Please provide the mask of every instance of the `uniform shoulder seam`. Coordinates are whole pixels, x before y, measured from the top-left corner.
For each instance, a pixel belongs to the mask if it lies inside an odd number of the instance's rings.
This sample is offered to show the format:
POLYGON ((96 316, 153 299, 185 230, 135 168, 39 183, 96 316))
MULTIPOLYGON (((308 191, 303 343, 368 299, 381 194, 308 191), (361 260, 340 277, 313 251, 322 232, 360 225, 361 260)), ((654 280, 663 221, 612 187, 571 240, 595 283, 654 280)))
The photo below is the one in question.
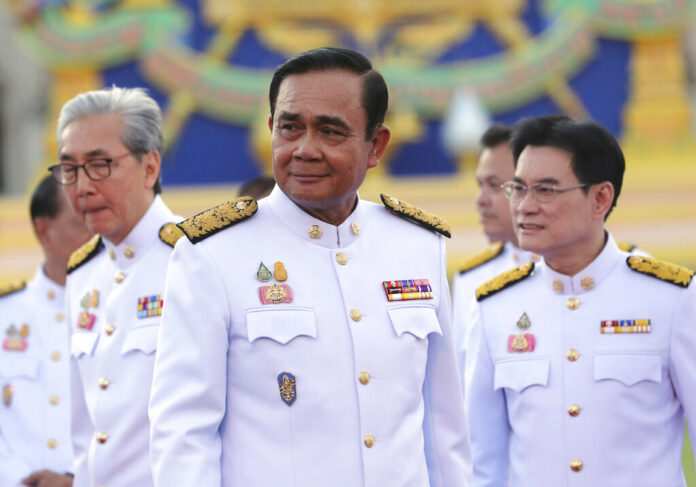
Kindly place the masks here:
POLYGON ((630 255, 626 260, 628 267, 632 270, 661 280, 685 288, 689 286, 694 275, 694 271, 688 268, 675 264, 647 257, 636 255, 630 255))
POLYGON ((535 266, 533 262, 528 262, 503 273, 479 286, 476 290, 476 295, 477 301, 481 301, 523 280, 532 275, 535 266))
POLYGON ((193 245, 207 238, 224 229, 248 219, 254 215, 258 209, 258 204, 252 197, 241 197, 223 203, 199 213, 175 225, 180 228, 193 245))
POLYGON ((451 237, 450 227, 445 220, 410 204, 402 200, 384 194, 380 194, 381 201, 387 210, 396 215, 422 227, 436 232, 450 239, 451 237))
POLYGON ((479 267, 491 261, 499 256, 503 253, 504 245, 502 242, 496 242, 484 251, 472 255, 464 259, 460 266, 459 271, 460 275, 479 267))

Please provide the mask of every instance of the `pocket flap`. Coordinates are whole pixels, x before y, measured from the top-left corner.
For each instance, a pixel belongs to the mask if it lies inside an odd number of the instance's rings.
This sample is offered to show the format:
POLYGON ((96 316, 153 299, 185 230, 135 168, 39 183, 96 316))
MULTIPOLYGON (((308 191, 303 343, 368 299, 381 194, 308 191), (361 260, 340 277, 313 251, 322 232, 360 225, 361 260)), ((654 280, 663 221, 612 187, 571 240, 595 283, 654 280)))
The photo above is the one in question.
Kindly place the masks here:
POLYGON ((100 334, 96 332, 73 332, 71 339, 71 355, 76 358, 86 355, 91 356, 95 349, 100 334))
POLYGON ((661 355, 654 353, 617 353, 615 354, 597 354, 594 358, 594 380, 597 381, 609 379, 616 380, 628 386, 631 386, 642 381, 650 381, 658 383, 662 381, 661 355))
POLYGON ((432 307, 424 306, 402 306, 387 309, 387 311, 396 334, 400 336, 405 333, 409 333, 418 338, 423 340, 429 333, 436 333, 442 336, 442 333, 436 313, 432 307))
POLYGON ((535 385, 546 386, 548 382, 550 366, 550 359, 533 359, 506 360, 495 363, 494 378, 494 390, 502 388, 508 388, 518 393, 528 387, 535 385))
POLYGON ((294 338, 300 336, 305 336, 316 338, 317 333, 315 313, 311 308, 297 308, 269 309, 265 308, 248 310, 246 314, 248 339, 250 343, 263 337, 271 339, 281 344, 286 344, 294 338))
POLYGON ((7 379, 23 377, 25 378, 32 379, 37 376, 39 364, 38 360, 25 357, 2 357, 0 360, 0 376, 7 379))
POLYGON ((125 335, 123 344, 120 351, 122 355, 130 351, 139 350, 146 354, 152 353, 156 350, 159 331, 159 323, 153 325, 143 326, 129 330, 125 335))

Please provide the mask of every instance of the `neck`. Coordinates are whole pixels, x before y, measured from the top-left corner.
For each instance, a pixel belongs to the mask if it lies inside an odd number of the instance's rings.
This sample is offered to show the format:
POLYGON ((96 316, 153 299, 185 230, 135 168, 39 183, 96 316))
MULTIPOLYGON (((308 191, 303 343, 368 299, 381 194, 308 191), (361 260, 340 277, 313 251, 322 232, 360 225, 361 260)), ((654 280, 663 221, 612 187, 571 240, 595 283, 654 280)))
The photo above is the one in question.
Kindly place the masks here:
POLYGON ((155 194, 151 194, 148 198, 142 201, 135 212, 129 226, 123 229, 119 235, 102 235, 105 238, 115 246, 119 245, 124 240, 143 218, 151 206, 155 198, 155 194))
POLYGON ((357 205, 357 195, 355 195, 354 199, 350 200, 350 199, 337 205, 324 208, 314 208, 302 205, 301 203, 296 203, 302 210, 317 219, 335 226, 338 226, 344 222, 353 211, 357 205))
POLYGON ((66 273, 68 260, 56 256, 46 255, 45 262, 43 268, 45 275, 53 282, 61 286, 65 286, 66 280, 66 273))
POLYGON ((602 231, 591 235, 588 240, 579 245, 558 252, 552 256, 544 256, 548 266, 557 272, 569 276, 573 276, 593 262, 602 251, 606 243, 607 239, 606 234, 602 228, 602 231))

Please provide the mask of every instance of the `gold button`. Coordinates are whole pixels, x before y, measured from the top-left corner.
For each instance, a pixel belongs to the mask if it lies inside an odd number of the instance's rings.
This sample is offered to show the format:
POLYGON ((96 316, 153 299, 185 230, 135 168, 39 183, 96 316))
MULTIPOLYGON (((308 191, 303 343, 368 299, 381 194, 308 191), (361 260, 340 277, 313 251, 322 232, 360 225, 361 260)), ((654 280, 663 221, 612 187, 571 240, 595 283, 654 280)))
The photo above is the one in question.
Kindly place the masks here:
POLYGON ((248 206, 246 201, 238 201, 237 203, 236 201, 235 207, 240 210, 243 210, 248 206))
POLYGON ((360 311, 356 309, 352 309, 350 313, 350 316, 353 321, 358 322, 361 320, 361 313, 360 311))
POLYGON ((340 252, 336 254, 336 259, 338 263, 342 265, 346 265, 347 261, 348 261, 347 256, 342 252, 340 252))
POLYGON ((570 466, 571 470, 575 472, 579 472, 583 469, 583 465, 582 461, 576 459, 572 461, 571 460, 570 466))
POLYGON ((366 385, 369 383, 370 379, 370 375, 368 372, 364 371, 359 373, 359 380, 361 384, 366 385))
POLYGON ((58 445, 58 443, 56 439, 51 438, 51 439, 48 440, 47 443, 48 448, 53 449, 55 449, 58 445))
POLYGON ((575 310, 579 307, 580 303, 578 299, 576 298, 569 298, 567 301, 566 306, 571 310, 575 310))
POLYGON ((568 407, 568 414, 572 417, 577 417, 580 413, 580 407, 574 404, 568 407))
POLYGON ((51 405, 55 405, 54 406, 59 404, 59 397, 54 395, 55 396, 51 396, 49 400, 51 405))
POLYGON ((581 278, 581 287, 586 290, 590 290, 594 287, 595 283, 594 279, 590 276, 587 275, 581 278))
POLYGON ((552 287, 555 292, 559 294, 563 292, 564 286, 562 281, 557 279, 552 282, 552 287))
POLYGON ((351 225, 352 232, 357 236, 360 232, 360 229, 358 224, 354 222, 352 222, 351 225))
POLYGON ((51 359, 56 362, 60 360, 61 359, 61 355, 60 352, 56 351, 54 351, 51 355, 51 359))
POLYGON ((109 257, 112 259, 110 260, 115 260, 115 253, 113 249, 114 248, 109 248, 108 251, 109 257))
POLYGON ((117 283, 121 283, 125 278, 125 274, 122 272, 120 271, 116 273, 115 278, 115 282, 117 283))
POLYGON ((109 387, 110 383, 111 382, 107 379, 103 377, 99 379, 98 384, 99 382, 99 386, 102 390, 106 390, 109 387))
POLYGON ((123 251, 126 258, 131 259, 133 258, 135 254, 135 250, 131 247, 130 246, 126 246, 123 251))
POLYGON ((109 336, 111 336, 113 333, 115 329, 115 327, 111 324, 107 324, 107 325, 105 328, 105 333, 109 336))
POLYGON ((374 445, 375 441, 375 437, 371 434, 369 434, 365 436, 364 441, 365 445, 369 448, 370 448, 374 445))
POLYGON ((578 351, 574 349, 571 349, 567 351, 566 356, 569 361, 573 362, 577 360, 579 360, 578 359, 580 355, 578 351))
POLYGON ((96 439, 100 444, 104 444, 108 440, 108 436, 107 434, 102 432, 98 432, 97 434, 96 432, 96 439))
POLYGON ((52 290, 48 290, 47 293, 47 297, 50 301, 51 300, 55 298, 55 292, 52 290))
POLYGON ((55 319, 57 322, 61 322, 65 319, 65 315, 64 314, 59 312, 60 313, 56 313, 55 318, 55 319))
POLYGON ((312 225, 309 230, 309 234, 310 238, 317 239, 321 238, 323 233, 323 232, 322 228, 318 225, 312 225))

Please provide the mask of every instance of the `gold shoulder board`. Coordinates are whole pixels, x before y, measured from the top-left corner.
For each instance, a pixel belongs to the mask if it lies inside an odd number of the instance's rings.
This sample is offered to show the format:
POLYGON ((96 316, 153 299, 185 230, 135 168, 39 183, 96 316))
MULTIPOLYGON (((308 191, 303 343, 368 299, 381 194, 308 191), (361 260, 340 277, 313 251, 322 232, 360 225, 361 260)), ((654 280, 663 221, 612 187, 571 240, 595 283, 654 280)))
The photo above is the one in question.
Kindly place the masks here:
POLYGON ((481 285, 476 290, 476 295, 478 302, 497 293, 508 287, 520 282, 532 274, 534 267, 534 262, 528 262, 513 269, 505 272, 481 285))
POLYGON ((625 252, 629 253, 636 249, 636 245, 624 242, 616 242, 619 249, 625 252))
POLYGON ((14 281, 0 284, 0 297, 8 296, 9 295, 22 290, 26 288, 26 281, 22 280, 17 280, 19 281, 14 281))
POLYGON ((160 228, 159 235, 160 240, 169 246, 174 247, 177 241, 184 235, 183 231, 179 228, 173 223, 166 223, 160 228))
POLYGON ((399 199, 381 193, 380 197, 385 207, 392 213, 408 220, 420 226, 441 234, 448 238, 451 238, 450 227, 444 220, 436 216, 399 199))
POLYGON ((505 245, 501 242, 496 242, 484 251, 468 257, 463 261, 460 267, 459 274, 463 274, 480 266, 492 260, 502 254, 505 245))
POLYGON ((258 204, 252 197, 240 197, 204 211, 181 222, 176 225, 186 235, 190 242, 194 244, 222 230, 247 219, 254 215, 258 209, 258 204))
POLYGON ((685 267, 647 257, 632 255, 627 258, 627 265, 633 270, 685 288, 688 287, 694 275, 694 271, 685 267))
POLYGON ((69 274, 87 262, 96 255, 97 255, 104 246, 100 235, 95 235, 88 241, 75 251, 72 254, 68 262, 67 274, 69 274))

